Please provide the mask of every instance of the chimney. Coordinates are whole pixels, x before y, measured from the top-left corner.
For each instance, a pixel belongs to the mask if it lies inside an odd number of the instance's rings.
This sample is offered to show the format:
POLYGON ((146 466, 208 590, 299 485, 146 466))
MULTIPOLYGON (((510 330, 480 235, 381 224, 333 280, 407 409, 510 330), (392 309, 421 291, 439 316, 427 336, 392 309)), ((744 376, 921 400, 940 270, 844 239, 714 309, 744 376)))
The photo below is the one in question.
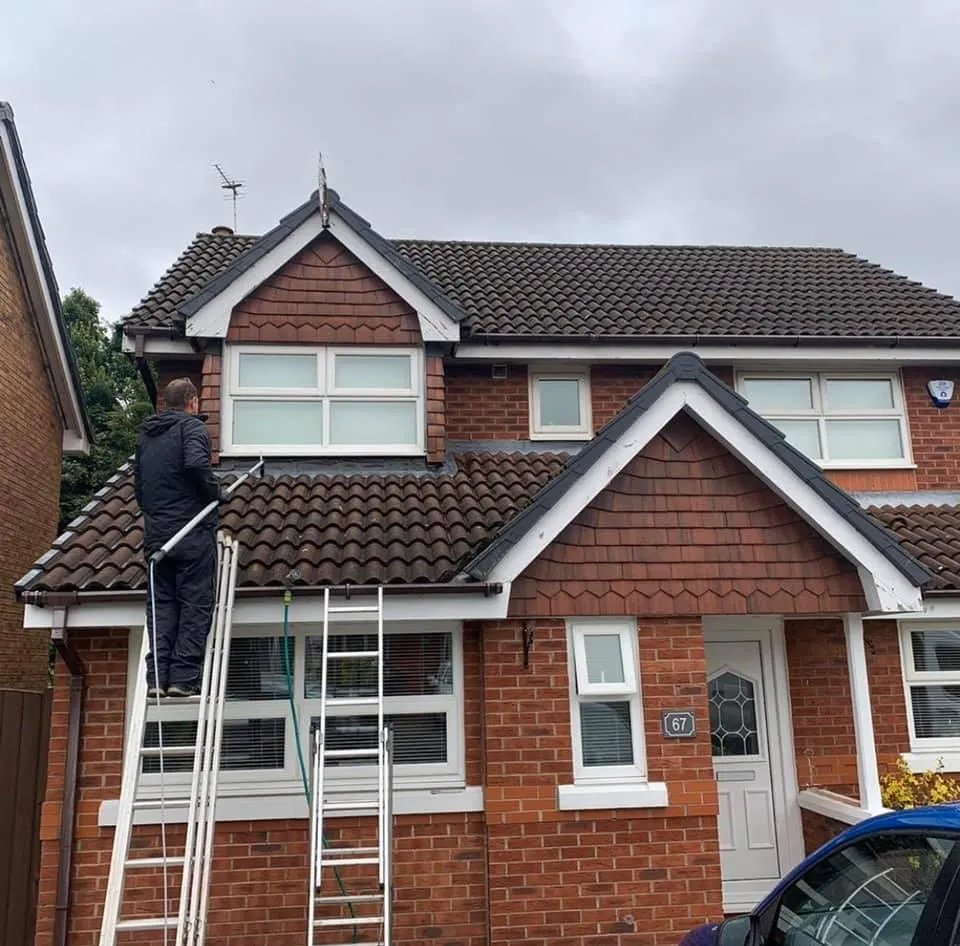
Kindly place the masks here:
POLYGON ((219 225, 212 228, 211 233, 215 235, 233 235, 234 233, 233 229, 227 226, 223 225, 219 225))

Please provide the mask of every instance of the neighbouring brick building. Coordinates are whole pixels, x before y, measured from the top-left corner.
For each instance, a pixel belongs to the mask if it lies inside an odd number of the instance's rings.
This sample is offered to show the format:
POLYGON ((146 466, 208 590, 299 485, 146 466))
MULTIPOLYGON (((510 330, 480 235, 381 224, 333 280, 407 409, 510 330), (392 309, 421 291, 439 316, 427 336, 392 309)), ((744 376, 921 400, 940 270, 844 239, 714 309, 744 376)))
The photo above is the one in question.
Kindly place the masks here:
MULTIPOLYGON (((207 942, 221 946, 302 944, 306 926, 308 831, 280 647, 282 585, 290 577, 294 702, 304 740, 319 706, 319 591, 326 586, 386 587, 388 698, 396 739, 395 918, 397 943, 592 944, 609 940, 669 946, 694 922, 750 907, 818 841, 881 807, 878 773, 901 753, 918 768, 940 757, 960 772, 960 492, 956 485, 960 403, 935 408, 927 384, 960 374, 960 303, 838 249, 605 246, 387 241, 331 192, 324 206, 316 194, 263 237, 241 237, 221 228, 197 236, 123 323, 130 356, 156 367, 161 382, 187 373, 197 381, 222 475, 229 480, 263 453, 267 475, 241 485, 220 519, 242 547, 207 942)), ((128 468, 123 468, 17 585, 33 634, 59 628, 86 669, 79 745, 69 740, 67 671, 57 681, 37 944, 51 944, 57 871, 70 877, 68 922, 71 946, 96 943, 120 788, 124 726, 145 609, 141 527, 128 468), (60 824, 66 797, 77 801, 74 823, 60 824)), ((158 877, 141 871, 129 892, 137 910, 157 913, 158 877)), ((370 787, 362 767, 346 768, 330 789, 350 800, 370 787)), ((157 821, 144 811, 135 841, 144 855, 158 845, 157 821)), ((369 832, 372 819, 345 815, 332 833, 353 840, 369 832)), ((350 640, 370 626, 346 620, 334 634, 350 640)))
POLYGON ((48 547, 57 530, 62 455, 88 452, 89 432, 73 355, 60 307, 60 299, 10 106, 0 101, 0 497, 0 577, 6 590, 0 597, 0 687, 40 691, 48 687, 48 641, 43 636, 23 632, 23 607, 8 589, 48 547))

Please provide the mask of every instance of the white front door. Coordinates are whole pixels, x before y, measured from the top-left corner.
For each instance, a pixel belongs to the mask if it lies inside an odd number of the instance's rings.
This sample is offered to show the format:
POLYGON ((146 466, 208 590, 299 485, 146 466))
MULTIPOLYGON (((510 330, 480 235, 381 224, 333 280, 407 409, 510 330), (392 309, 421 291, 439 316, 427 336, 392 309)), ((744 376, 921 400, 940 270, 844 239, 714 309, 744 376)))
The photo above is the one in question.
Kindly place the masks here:
POLYGON ((785 869, 781 840, 784 826, 778 826, 778 808, 782 814, 782 787, 775 783, 775 773, 779 771, 781 736, 768 691, 769 638, 761 634, 732 635, 728 632, 722 635, 706 635, 706 656, 712 752, 719 804, 718 826, 724 906, 730 912, 750 909, 775 886, 785 869))

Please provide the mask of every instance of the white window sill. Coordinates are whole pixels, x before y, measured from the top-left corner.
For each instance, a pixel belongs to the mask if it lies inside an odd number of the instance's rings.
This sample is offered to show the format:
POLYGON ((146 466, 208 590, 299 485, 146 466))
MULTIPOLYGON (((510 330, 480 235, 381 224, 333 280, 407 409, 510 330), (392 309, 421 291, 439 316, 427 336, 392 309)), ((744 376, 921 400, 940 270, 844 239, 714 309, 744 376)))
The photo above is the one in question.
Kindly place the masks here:
POLYGON ((587 441, 593 439, 593 433, 582 431, 575 432, 567 431, 545 431, 535 432, 531 431, 530 438, 533 441, 553 441, 557 442, 572 441, 587 441))
POLYGON ((887 470, 914 470, 918 468, 916 463, 905 460, 896 461, 892 460, 888 461, 867 460, 861 461, 825 461, 813 460, 820 468, 828 471, 841 472, 875 471, 880 472, 887 470))
MULTIPOLYGON (((283 793, 235 795, 217 798, 216 822, 295 820, 306 820, 308 816, 308 804, 301 790, 283 793)), ((395 815, 404 815, 481 812, 484 806, 482 786, 469 786, 461 789, 437 790, 395 790, 393 810, 395 815)), ((162 820, 169 824, 186 823, 187 806, 167 808, 164 820, 159 809, 136 810, 133 824, 160 824, 162 820)), ((118 798, 101 801, 98 816, 98 827, 116 827, 119 804, 118 798)), ((368 810, 353 811, 343 810, 324 817, 374 817, 375 813, 368 810)), ((357 800, 366 799, 359 794, 357 800)))
POLYGON ((903 754, 903 758, 912 772, 917 773, 929 770, 936 770, 942 760, 944 773, 960 773, 960 748, 948 750, 937 750, 921 748, 903 754))
POLYGON ((641 782, 623 782, 610 784, 583 785, 571 784, 558 786, 557 795, 558 809, 568 811, 608 809, 645 808, 660 808, 668 806, 668 791, 665 783, 641 782))

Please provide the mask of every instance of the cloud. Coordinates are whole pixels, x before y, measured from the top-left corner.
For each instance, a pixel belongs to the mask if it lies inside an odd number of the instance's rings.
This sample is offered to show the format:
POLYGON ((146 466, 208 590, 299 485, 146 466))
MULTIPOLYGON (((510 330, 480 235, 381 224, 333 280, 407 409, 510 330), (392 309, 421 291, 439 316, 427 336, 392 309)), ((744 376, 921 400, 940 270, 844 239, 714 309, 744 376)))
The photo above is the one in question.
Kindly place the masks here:
POLYGON ((801 6, 754 1, 486 0, 480 3, 357 0, 352 4, 207 0, 185 7, 153 2, 35 0, 8 17, 0 91, 14 106, 61 285, 84 285, 114 318, 128 310, 196 232, 233 219, 212 163, 247 182, 239 206, 240 230, 261 233, 315 188, 317 150, 323 148, 331 184, 385 235, 451 238, 714 243, 806 243, 841 246, 946 291, 960 294, 955 220, 960 210, 957 35, 960 28, 947 2, 872 3, 867 17, 860 6, 809 0, 801 6))

